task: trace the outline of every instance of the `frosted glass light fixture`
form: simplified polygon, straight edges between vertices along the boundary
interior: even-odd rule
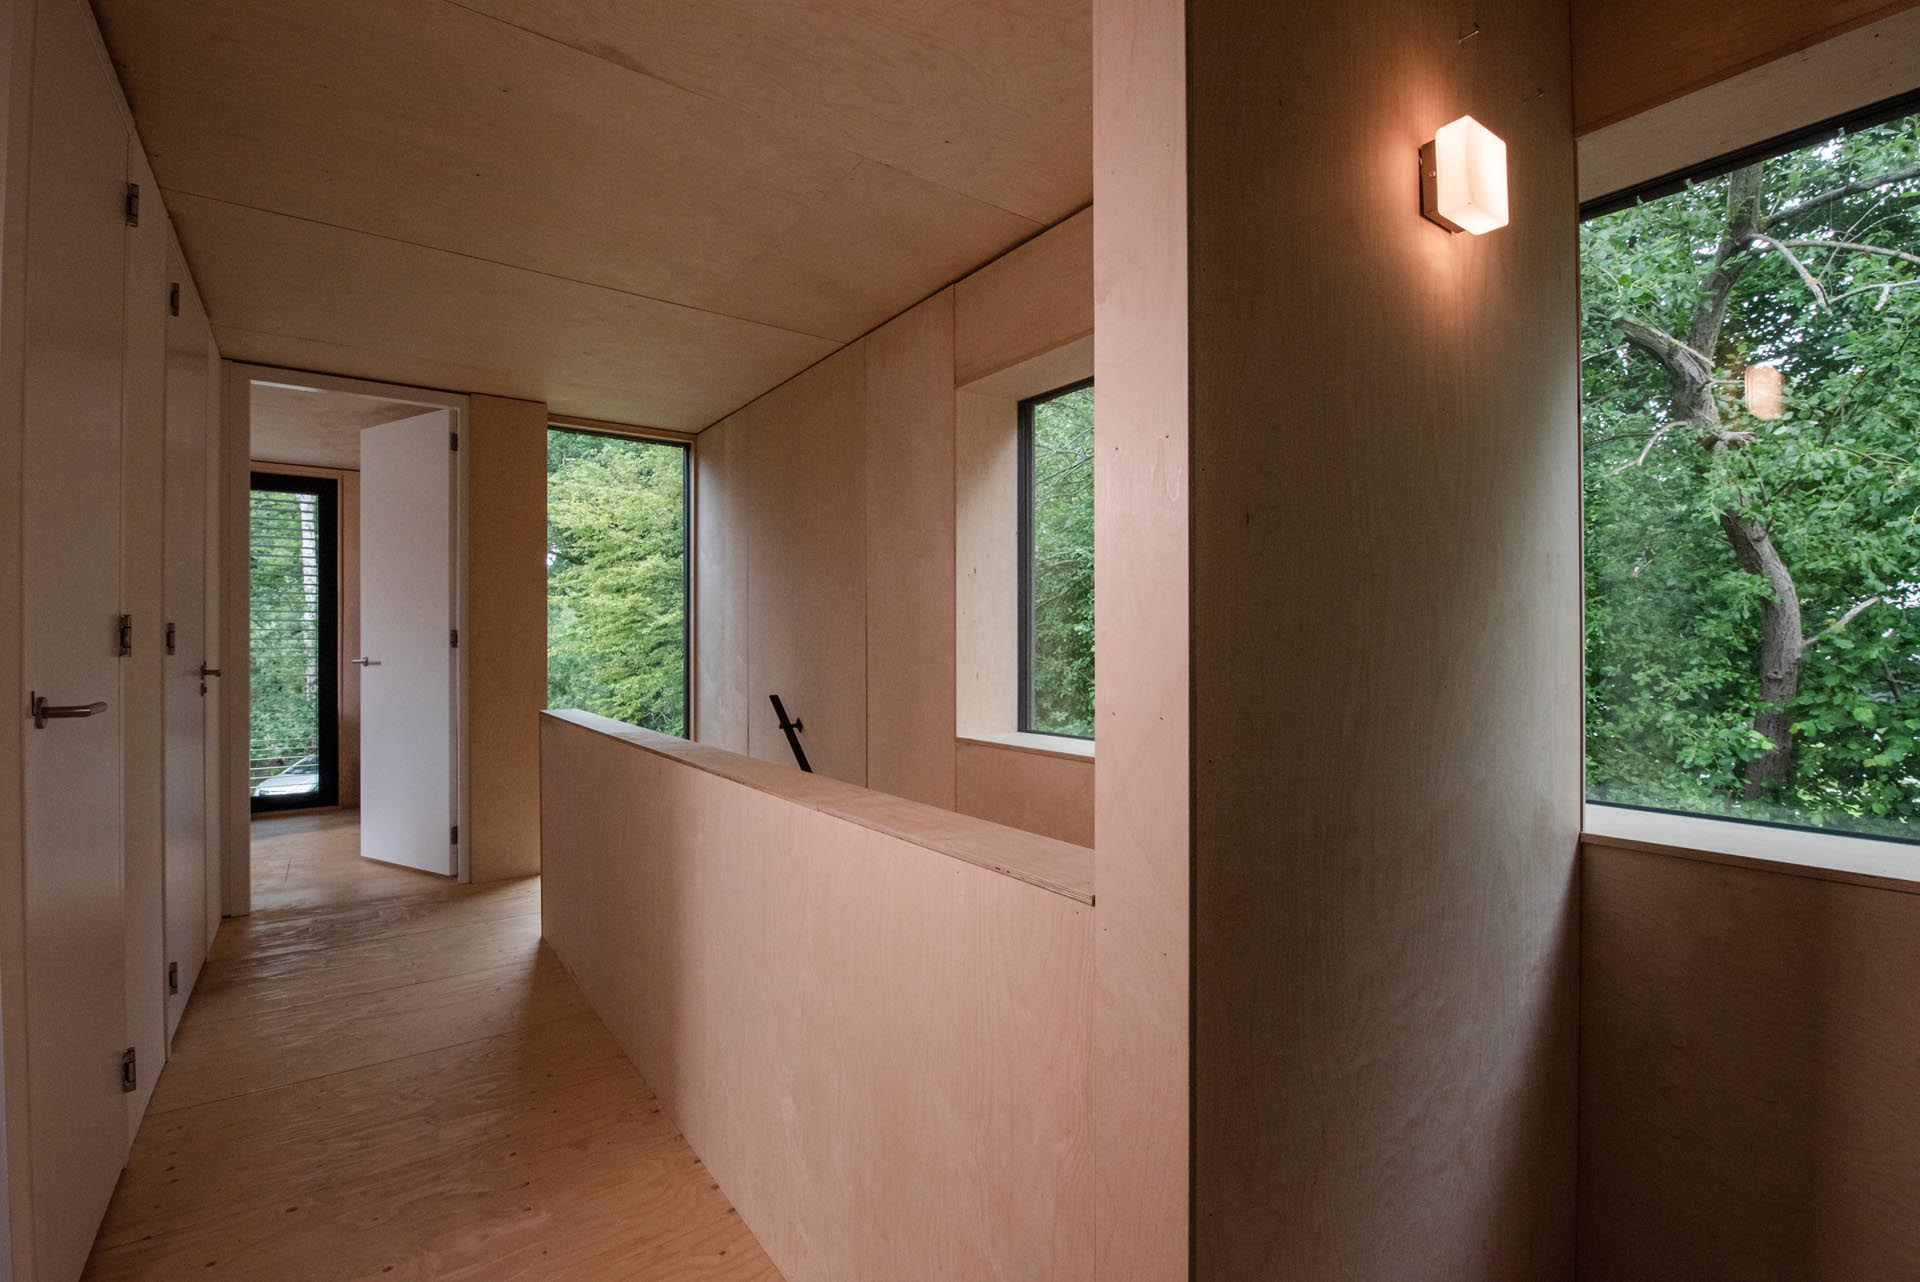
[[[1747,367],[1744,378],[1745,402],[1748,413],[1757,419],[1774,420],[1784,416],[1784,380],[1782,371],[1772,364]]]
[[[1422,212],[1427,218],[1450,231],[1479,235],[1507,225],[1509,221],[1505,142],[1470,116],[1463,116],[1442,127],[1421,150],[1422,182]]]

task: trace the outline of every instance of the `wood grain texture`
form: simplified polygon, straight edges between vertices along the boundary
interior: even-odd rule
[[[260,821],[255,915],[227,923],[162,1081],[163,1105],[143,1127],[84,1276],[91,1281],[198,1277],[317,1282],[346,1278],[659,1279],[663,1282],[778,1282],[779,1276],[633,1068],[540,941],[536,880],[472,887],[360,860],[355,819],[348,815]],[[412,929],[395,931],[397,905],[410,909]]]
[[[1087,1280],[1091,1278],[1091,911],[1087,906],[550,716],[543,723],[545,935],[777,1263],[793,1282],[863,1278]]]
[[[355,276],[387,274],[385,245],[430,250],[501,268],[493,308],[385,316],[291,302],[252,246],[200,220],[186,230],[218,323],[248,359],[285,363],[297,344],[333,372],[545,400],[570,413],[698,430],[804,366],[784,358],[793,336],[846,343],[1087,202],[1087,8],[1074,0],[1001,0],[961,9],[935,1],[771,5],[735,0],[688,10],[593,0],[475,0],[416,6],[369,0],[296,0],[263,8],[240,0],[189,0],[163,11],[138,0],[101,0],[102,19],[167,192],[221,202],[261,220],[342,231]],[[555,283],[656,304],[642,354],[695,330],[710,359],[586,364],[563,354],[594,348],[593,327],[543,302]],[[553,354],[541,372],[436,354],[489,348],[504,315],[539,335],[523,345]],[[723,393],[710,368],[727,362],[744,384]],[[382,320],[393,341],[366,342],[369,321]],[[429,373],[450,364],[472,370],[459,381]]]
[[[867,338],[864,464],[866,525],[866,698],[869,788],[951,809],[954,805],[955,659],[955,414],[952,380],[954,344],[953,290],[944,290]]]
[[[1598,1282],[1785,1282],[1789,1279],[1884,1279],[1920,1275],[1920,1121],[1920,997],[1910,979],[1920,961],[1920,895],[1588,844],[1584,851],[1581,895],[1580,1276]]]
[[[956,746],[956,809],[963,813],[1090,848],[1095,845],[1094,759],[1070,759],[962,739]]]
[[[169,196],[186,245],[217,244],[220,252],[193,258],[223,353],[233,359],[411,385],[545,401],[561,413],[694,431],[833,350],[836,342],[578,281],[183,193]]]
[[[780,693],[790,714],[805,722],[804,744],[814,770],[859,785],[867,779],[865,508],[863,482],[867,344],[857,343],[843,349],[761,399],[746,417],[728,424],[753,518],[746,548],[748,641],[746,698],[749,754],[770,762],[792,763],[792,754],[771,710],[768,695]]]
[[[1103,1282],[1181,1282],[1190,1276],[1190,1186],[1191,742],[1188,218],[1186,0],[1094,0],[1095,170],[1092,259],[1097,417],[1095,434],[1096,722],[1095,804],[1100,890],[1094,1059],[1097,1192],[1097,1272]]]
[[[380,398],[304,388],[262,385],[254,388],[251,397],[251,449],[255,460],[355,471],[359,466],[360,431],[419,414],[420,406]]]
[[[1398,0],[1353,0],[1278,8],[1237,0],[1187,5],[1192,461],[1194,1271],[1202,1279],[1293,1276],[1534,1282],[1572,1272],[1576,1022],[1575,874],[1581,769],[1575,197],[1565,9],[1526,0],[1497,0],[1474,10],[1481,34],[1461,45],[1461,12]],[[1451,235],[1418,217],[1416,153],[1437,126],[1468,110],[1506,140],[1514,220],[1493,236]],[[1101,913],[1113,910],[1108,821],[1110,736],[1100,723]]]
[[[537,403],[473,396],[464,447],[468,452],[468,496],[462,518],[467,536],[469,580],[466,593],[467,735],[471,831],[469,839],[472,881],[482,882],[539,872],[538,715],[547,703],[546,469],[546,406]]]
[[[1093,278],[1094,223],[1091,211],[1084,210],[957,283],[955,290],[955,384],[965,385],[1007,367],[1079,340],[1094,332],[1094,299],[1087,285]]]
[[[748,747],[749,692],[745,675],[749,622],[746,610],[748,551],[751,541],[751,510],[746,501],[746,485],[732,442],[751,428],[741,426],[752,413],[749,406],[701,433],[695,440],[696,498],[696,555],[694,603],[697,656],[693,738],[744,755]]]
[[[1747,0],[1741,3],[1677,4],[1669,0],[1573,0],[1573,109],[1576,132],[1588,132],[1914,6],[1914,0]]]

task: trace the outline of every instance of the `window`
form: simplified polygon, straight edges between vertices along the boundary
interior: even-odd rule
[[[249,788],[252,811],[264,811],[337,805],[337,594],[336,483],[330,479],[256,472],[252,474],[249,509],[249,557],[250,709]]]
[[[1019,403],[1021,609],[1019,730],[1091,739],[1094,731],[1094,555],[1093,488],[1094,390],[1090,379]]]
[[[689,448],[680,443],[554,427],[548,436],[548,706],[585,710],[684,738],[688,728],[688,536]]]
[[[1920,291],[1920,115],[1872,118],[1721,165],[1661,195],[1605,202],[1582,225],[1587,787],[1594,801],[1912,840],[1920,838]]]

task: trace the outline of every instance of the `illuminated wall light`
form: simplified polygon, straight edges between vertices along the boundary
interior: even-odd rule
[[[1466,232],[1479,235],[1507,225],[1509,214],[1505,142],[1470,116],[1464,116],[1440,128],[1434,139],[1421,148],[1422,182],[1422,212],[1427,218],[1452,232]]]
[[[1784,416],[1784,379],[1781,369],[1772,365],[1749,366],[1745,372],[1745,400],[1748,413],[1757,419],[1774,420]]]

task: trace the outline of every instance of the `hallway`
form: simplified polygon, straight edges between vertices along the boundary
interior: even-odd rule
[[[540,937],[538,878],[474,887],[359,859],[356,815],[258,820],[253,837],[254,914],[223,923],[84,1274],[88,1280],[256,1279],[274,1282],[453,1279],[481,1282],[624,1279],[776,1282],[780,1276]]]

